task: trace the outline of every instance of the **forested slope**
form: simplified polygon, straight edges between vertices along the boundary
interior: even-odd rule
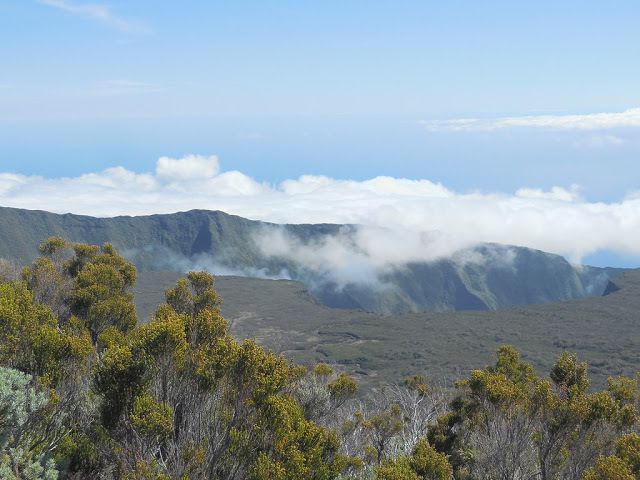
[[[640,376],[612,376],[604,389],[591,389],[587,364],[565,350],[542,376],[512,346],[500,345],[486,367],[461,374],[456,383],[444,388],[418,373],[356,397],[358,385],[350,376],[322,362],[307,370],[249,340],[239,341],[229,334],[211,274],[193,271],[169,288],[147,324],[138,323],[133,297],[138,272],[108,244],[101,247],[68,243],[56,237],[41,245],[41,257],[19,272],[6,262],[0,263],[0,478],[11,480],[25,479],[228,480],[467,480],[531,478],[581,480],[632,480],[640,477]],[[624,292],[624,286],[607,298]]]

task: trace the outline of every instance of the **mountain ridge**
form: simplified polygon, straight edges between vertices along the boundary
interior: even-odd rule
[[[461,250],[452,256],[426,261],[411,261],[367,274],[364,280],[337,280],[329,268],[305,262],[317,253],[314,249],[331,239],[340,238],[347,242],[356,243],[359,226],[334,224],[279,224],[248,219],[220,211],[196,209],[185,212],[137,216],[97,217],[0,207],[0,256],[23,263],[32,261],[36,257],[38,244],[53,234],[72,241],[99,244],[110,242],[142,271],[170,271],[183,272],[193,269],[207,269],[217,273],[238,274],[251,277],[286,278],[302,281],[319,302],[330,307],[362,309],[384,314],[425,311],[476,310],[493,310],[520,304],[544,303],[603,294],[610,280],[623,270],[582,266],[577,268],[558,255],[524,247],[485,243]],[[265,232],[277,230],[307,249],[303,259],[287,256],[286,247],[284,253],[267,254],[257,242]],[[466,261],[467,257],[479,257],[481,261]]]

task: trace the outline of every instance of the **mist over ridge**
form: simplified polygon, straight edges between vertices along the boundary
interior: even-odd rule
[[[171,271],[183,273],[192,270],[206,270],[218,275],[232,274],[258,278],[289,279],[302,281],[319,302],[330,307],[361,309],[386,314],[405,312],[464,310],[490,310],[521,304],[544,303],[601,294],[619,270],[573,265],[561,256],[524,247],[466,241],[440,232],[420,232],[368,226],[329,224],[277,224],[255,221],[217,211],[195,210],[173,214],[127,217],[102,218],[6,208],[0,208],[0,256],[26,263],[36,257],[38,243],[52,235],[59,235],[72,241],[99,244],[111,242],[142,271]]]
[[[403,241],[439,232],[455,245],[469,245],[477,243],[496,243],[523,246],[563,255],[573,263],[581,263],[585,256],[604,251],[633,256],[640,256],[640,194],[632,192],[617,202],[594,202],[584,199],[579,186],[555,187],[548,191],[524,186],[512,194],[475,192],[459,193],[433,181],[383,177],[359,181],[308,175],[283,181],[276,185],[260,182],[239,171],[223,171],[216,156],[189,155],[182,158],[160,157],[153,172],[136,173],[121,166],[69,178],[47,178],[0,172],[0,204],[4,206],[107,217],[122,215],[143,215],[188,211],[193,209],[220,210],[247,218],[276,223],[309,223],[356,224],[366,227],[387,229]]]

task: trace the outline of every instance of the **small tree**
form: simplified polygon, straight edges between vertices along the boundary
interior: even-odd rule
[[[0,367],[0,478],[7,480],[33,479],[54,480],[59,477],[52,457],[59,438],[51,427],[52,420],[47,409],[49,401],[46,393],[37,391],[31,384],[32,377],[16,370]]]

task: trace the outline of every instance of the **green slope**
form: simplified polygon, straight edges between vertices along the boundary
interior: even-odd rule
[[[485,244],[475,247],[472,251],[490,259],[482,263],[464,263],[454,258],[425,263],[413,263],[385,271],[377,285],[349,282],[338,285],[327,272],[319,271],[286,258],[264,255],[254,240],[266,228],[279,228],[303,244],[318,241],[339,233],[347,236],[356,231],[357,227],[325,224],[315,225],[276,225],[247,219],[217,211],[196,210],[172,214],[131,217],[98,218],[68,214],[60,215],[45,212],[0,207],[0,256],[24,263],[35,259],[38,243],[52,235],[59,235],[72,241],[94,243],[112,242],[122,254],[134,262],[141,271],[171,271],[182,272],[192,269],[208,268],[215,273],[234,272],[249,276],[287,276],[305,283],[318,301],[332,307],[361,309],[386,314],[405,312],[496,309],[521,304],[544,303],[602,293],[608,281],[618,271],[592,268],[576,269],[562,257],[527,248]]]

